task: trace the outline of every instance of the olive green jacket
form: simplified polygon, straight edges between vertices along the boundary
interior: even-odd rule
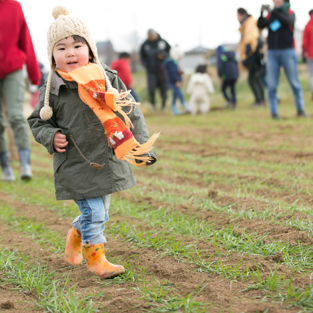
[[[35,109],[28,119],[35,140],[44,146],[53,157],[55,193],[57,200],[63,200],[72,199],[77,200],[106,195],[133,187],[136,183],[131,166],[128,162],[117,159],[113,150],[109,145],[101,122],[90,108],[79,99],[77,83],[64,81],[55,71],[52,76],[49,103],[53,111],[53,117],[46,121],[40,118],[39,113],[44,104],[46,85],[41,86],[38,103]],[[149,138],[149,133],[141,110],[136,105],[128,116],[135,127],[131,130],[138,143],[145,143]],[[58,130],[67,136],[68,145],[65,153],[57,153],[53,147],[53,137]],[[119,91],[127,89],[113,70],[102,64],[113,86]],[[71,136],[82,154],[91,162],[105,165],[100,169],[92,168],[79,152],[73,143]],[[153,163],[157,160],[153,150],[149,153],[154,159]],[[125,112],[130,111],[127,106]]]

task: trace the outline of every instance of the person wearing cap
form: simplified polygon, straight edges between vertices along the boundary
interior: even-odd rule
[[[313,99],[313,10],[310,10],[309,13],[310,17],[310,21],[307,24],[304,30],[303,35],[303,40],[302,51],[303,59],[307,62],[309,71],[310,81],[310,85],[312,96],[312,101]]]
[[[39,85],[41,76],[32,41],[21,5],[18,1],[8,0],[0,0],[0,163],[2,171],[2,175],[1,179],[4,181],[12,181],[16,179],[10,164],[10,159],[5,137],[5,118],[3,108],[3,102],[5,103],[7,111],[7,117],[13,131],[15,143],[18,149],[20,165],[20,178],[28,181],[32,176],[30,161],[30,139],[28,126],[23,114],[24,99],[25,91],[25,80],[23,74],[23,64],[27,66],[28,77],[32,85]]]
[[[289,0],[273,0],[274,4],[274,8],[272,11],[269,7],[265,8],[263,5],[261,9],[261,14],[258,20],[258,27],[261,29],[268,28],[268,45],[266,69],[267,76],[268,98],[269,105],[272,117],[275,119],[279,119],[277,100],[277,90],[280,73],[280,67],[282,66],[292,89],[297,111],[297,117],[306,117],[302,88],[298,78],[297,62],[297,58],[294,45],[294,34],[295,14],[290,8],[290,4]],[[268,13],[266,17],[263,16],[265,9]]]
[[[75,218],[67,235],[64,260],[71,265],[79,265],[85,256],[88,270],[103,278],[113,277],[126,271],[123,266],[111,264],[105,257],[104,245],[106,241],[104,234],[104,224],[109,218],[110,195],[115,192],[131,188],[136,184],[131,165],[143,167],[157,162],[152,145],[159,134],[154,135],[150,138],[143,115],[117,74],[99,61],[96,45],[86,25],[79,19],[70,15],[64,6],[56,6],[51,13],[55,19],[48,31],[48,56],[51,68],[47,81],[41,88],[37,106],[28,119],[35,140],[43,145],[53,157],[55,192],[57,200],[73,199],[77,204],[81,214]]]
[[[155,110],[156,109],[155,98],[155,92],[157,88],[160,90],[162,101],[162,110],[166,109],[165,108],[167,96],[167,83],[165,71],[163,64],[163,60],[164,61],[168,55],[171,47],[166,40],[163,39],[157,32],[152,29],[148,29],[148,37],[141,46],[140,50],[140,54],[142,63],[146,69],[147,73],[148,88],[149,92],[150,101],[152,105],[152,109]]]

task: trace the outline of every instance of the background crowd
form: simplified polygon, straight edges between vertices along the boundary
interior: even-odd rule
[[[279,81],[280,69],[283,68],[293,93],[297,116],[306,117],[302,88],[298,78],[298,60],[295,52],[294,37],[295,14],[291,9],[289,0],[273,0],[275,6],[262,5],[260,16],[256,19],[248,13],[248,8],[238,8],[237,13],[241,38],[238,51],[232,51],[223,46],[219,46],[216,50],[217,71],[221,84],[221,91],[226,101],[225,108],[237,108],[236,83],[240,74],[244,71],[248,72],[247,82],[255,99],[250,106],[268,106],[273,119],[279,119],[277,90]],[[0,160],[2,171],[2,180],[15,180],[10,164],[10,159],[5,137],[6,119],[11,126],[19,155],[20,165],[20,174],[22,179],[31,179],[29,130],[23,114],[23,109],[25,89],[25,81],[22,70],[26,64],[32,95],[32,104],[35,105],[38,97],[38,87],[44,83],[44,76],[41,70],[42,66],[36,58],[30,34],[19,2],[12,0],[0,0],[0,144]],[[189,100],[185,99],[182,84],[184,74],[180,61],[184,54],[177,44],[172,46],[153,29],[148,29],[147,38],[142,44],[140,50],[141,61],[146,71],[149,100],[153,111],[157,110],[156,91],[160,91],[162,111],[166,109],[168,88],[172,94],[170,101],[171,111],[173,115],[188,113],[195,115],[199,113],[206,114],[210,108],[209,94],[215,92],[211,78],[208,73],[207,64],[198,64],[190,78],[186,91],[190,95]],[[122,52],[117,59],[110,65],[118,74],[137,102],[140,102],[132,78],[130,64],[130,53]],[[313,101],[313,9],[309,12],[310,18],[303,35],[303,59],[308,65],[312,95]],[[262,29],[268,29],[267,39],[262,36]]]

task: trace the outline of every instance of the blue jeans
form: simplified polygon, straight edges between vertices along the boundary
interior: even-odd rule
[[[104,228],[104,223],[109,220],[109,213],[108,213],[110,202],[110,194],[105,196],[85,199],[75,201],[79,208],[81,215],[75,218],[72,224],[73,227],[80,231],[82,240],[82,244],[94,244],[107,243],[106,239],[103,234]]]
[[[267,78],[266,76],[268,91],[268,99],[271,112],[272,115],[278,115],[277,102],[277,88],[279,79],[280,71],[280,67],[283,66],[286,75],[290,85],[291,85],[296,105],[297,111],[304,111],[304,103],[302,89],[301,85],[298,78],[297,63],[297,59],[295,51],[292,47],[291,49],[282,49],[268,50],[267,57],[267,62],[266,66]]]

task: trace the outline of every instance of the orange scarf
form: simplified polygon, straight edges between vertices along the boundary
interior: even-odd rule
[[[122,110],[122,106],[130,106],[132,111],[132,105],[137,105],[126,98],[130,92],[113,93],[105,92],[105,83],[103,73],[100,67],[90,62],[89,64],[67,73],[58,69],[57,71],[64,80],[71,81],[76,81],[78,85],[78,91],[80,99],[91,108],[101,122],[105,131],[108,141],[114,150],[117,158],[128,162],[133,165],[143,167],[153,159],[149,156],[141,156],[147,154],[153,148],[152,146],[159,135],[158,133],[154,134],[145,144],[139,144],[130,130],[133,126],[127,114]],[[118,112],[124,117],[125,123],[113,112]],[[139,164],[136,160],[141,161]]]

